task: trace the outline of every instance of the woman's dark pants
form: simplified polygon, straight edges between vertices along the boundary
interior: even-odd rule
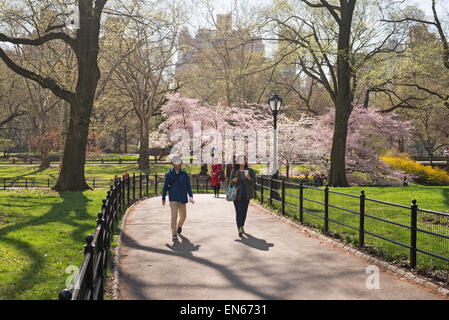
[[[219,184],[215,186],[213,186],[214,190],[214,194],[217,195],[219,195],[220,191],[220,184]]]
[[[243,227],[244,227],[247,215],[248,208],[250,201],[251,200],[244,199],[240,200],[235,200],[234,203],[235,208],[236,212],[236,218],[237,226],[238,228]]]

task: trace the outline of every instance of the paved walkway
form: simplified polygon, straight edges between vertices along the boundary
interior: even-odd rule
[[[369,263],[340,249],[334,248],[301,232],[296,228],[282,222],[255,206],[250,205],[246,227],[247,237],[241,240],[236,232],[234,207],[232,203],[209,195],[195,195],[196,203],[188,205],[188,216],[180,242],[174,245],[171,239],[169,206],[162,207],[160,197],[146,200],[135,206],[129,213],[122,237],[120,252],[120,299],[192,299],[197,300],[218,299],[223,300],[250,299],[438,299],[443,297],[432,293],[428,289],[408,282],[389,272],[381,271],[379,291],[366,289],[366,281],[369,275],[365,273]]]

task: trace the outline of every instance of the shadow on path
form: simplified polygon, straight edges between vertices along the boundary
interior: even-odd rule
[[[257,238],[251,235],[246,233],[238,240],[234,241],[239,242],[245,244],[245,245],[258,250],[265,251],[269,251],[269,248],[274,246],[274,244],[272,243],[268,243],[266,240]]]
[[[253,286],[244,282],[244,281],[230,270],[224,266],[217,264],[206,259],[194,256],[190,250],[189,254],[185,254],[185,250],[181,252],[177,251],[173,251],[143,246],[139,244],[132,238],[125,233],[122,233],[122,244],[126,247],[158,254],[177,256],[209,267],[219,272],[231,283],[233,287],[253,294],[262,299],[274,300],[278,298],[262,292]],[[132,289],[138,296],[144,298],[141,292],[142,284],[132,279],[129,274],[125,276],[127,284],[131,284]],[[192,248],[190,245],[186,244],[187,248]],[[183,243],[185,239],[189,240],[183,236]],[[150,299],[150,297],[145,297],[145,299]],[[180,246],[182,246],[181,242]]]
[[[193,245],[188,238],[185,237],[181,235],[179,237],[181,238],[182,242],[181,242],[177,240],[173,242],[173,245],[166,244],[166,246],[174,252],[185,255],[193,255],[193,252],[198,251],[201,246],[199,245]]]

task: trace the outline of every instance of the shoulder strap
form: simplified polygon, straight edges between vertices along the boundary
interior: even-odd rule
[[[181,172],[178,174],[175,173],[175,179],[174,177],[173,181],[170,182],[170,186],[173,185],[182,174],[182,172]]]

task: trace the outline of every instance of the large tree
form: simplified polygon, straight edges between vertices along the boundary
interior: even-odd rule
[[[168,2],[159,2],[158,7],[149,12],[147,4],[137,4],[135,8],[135,14],[139,14],[141,20],[134,20],[129,24],[124,32],[123,41],[128,46],[135,46],[134,50],[123,58],[120,52],[107,58],[112,65],[118,64],[112,78],[115,88],[127,99],[139,121],[139,169],[144,170],[149,170],[149,135],[152,125],[151,120],[156,116],[161,114],[161,108],[166,102],[166,94],[175,92],[180,88],[173,78],[174,64],[174,56],[177,51],[177,38],[185,13],[180,3],[174,5]],[[117,63],[119,59],[123,59],[122,63]]]
[[[396,1],[344,0],[336,1],[318,0],[314,1],[300,0],[288,0],[284,1],[276,1],[274,13],[269,13],[268,25],[271,33],[275,35],[274,40],[289,43],[284,48],[285,54],[295,54],[297,63],[302,72],[325,88],[328,93],[335,108],[335,117],[333,141],[331,155],[330,186],[348,186],[348,181],[346,177],[346,162],[348,123],[352,111],[360,74],[367,63],[379,54],[398,50],[403,39],[401,35],[404,27],[397,25],[389,25],[381,20],[385,12],[392,14]]]
[[[70,118],[59,177],[54,189],[58,191],[82,191],[89,188],[86,182],[84,171],[87,141],[91,114],[98,82],[100,78],[100,70],[98,66],[99,40],[102,14],[107,0],[79,0],[77,7],[79,11],[79,28],[71,34],[66,30],[65,18],[63,14],[68,11],[66,7],[49,0],[43,1],[34,1],[30,0],[23,4],[11,3],[11,1],[2,1],[1,8],[2,31],[0,35],[0,42],[8,43],[19,46],[31,46],[40,47],[54,41],[65,44],[73,50],[77,61],[77,79],[75,89],[60,83],[50,75],[42,75],[32,70],[18,64],[5,48],[0,49],[0,57],[9,68],[18,74],[39,84],[70,105]],[[49,14],[50,18],[40,20]],[[4,24],[9,24],[11,28],[6,28]]]

